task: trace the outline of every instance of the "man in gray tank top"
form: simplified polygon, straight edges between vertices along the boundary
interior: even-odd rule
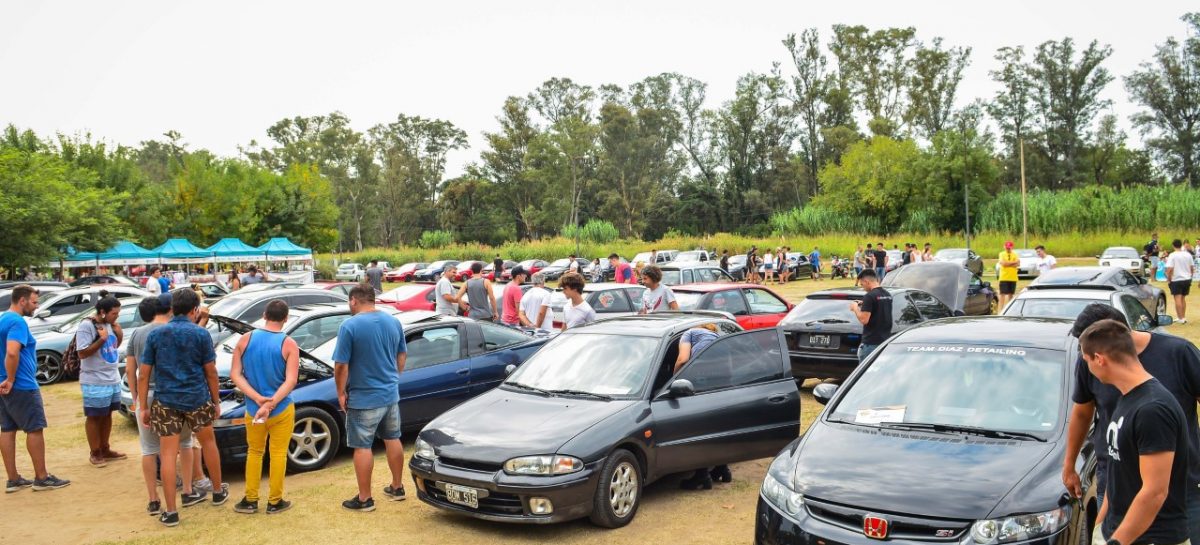
[[[484,264],[475,261],[471,266],[472,276],[459,290],[456,300],[461,307],[466,310],[469,318],[480,320],[494,321],[498,314],[495,310],[497,306],[491,282],[480,275]]]

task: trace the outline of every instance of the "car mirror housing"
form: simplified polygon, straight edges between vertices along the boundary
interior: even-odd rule
[[[1174,321],[1172,317],[1164,314],[1165,315],[1158,315],[1157,319],[1157,323],[1159,327],[1164,327],[1172,325]]]
[[[669,397],[675,398],[688,397],[695,395],[694,385],[689,380],[683,379],[679,379],[672,382],[669,387],[667,392]]]
[[[34,317],[41,319],[47,318],[51,316],[51,311],[48,309],[40,310],[34,314]]]
[[[822,383],[817,385],[813,389],[813,396],[818,403],[825,405],[829,402],[838,390],[838,385],[830,383]]]
[[[510,364],[505,367],[505,372],[506,376],[512,374],[516,369],[516,365]]]

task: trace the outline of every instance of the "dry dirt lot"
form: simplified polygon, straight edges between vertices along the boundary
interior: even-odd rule
[[[680,476],[650,484],[636,519],[624,530],[602,530],[584,520],[548,527],[519,526],[485,522],[445,514],[412,498],[402,503],[381,501],[375,513],[360,514],[343,511],[339,503],[356,491],[349,453],[342,453],[329,468],[287,477],[286,496],[297,504],[293,510],[277,516],[235,514],[230,506],[243,494],[241,468],[225,467],[231,488],[231,502],[219,508],[204,504],[183,510],[180,527],[165,529],[143,512],[146,499],[138,465],[136,432],[132,424],[119,417],[114,424],[114,448],[131,455],[130,459],[97,469],[88,465],[78,384],[69,382],[44,389],[50,428],[46,430],[50,471],[74,483],[61,491],[35,493],[29,490],[0,495],[0,511],[3,515],[0,543],[21,545],[107,543],[165,544],[170,543],[312,543],[316,544],[407,543],[479,544],[552,542],[566,544],[615,543],[670,543],[709,544],[748,543],[753,540],[753,519],[758,490],[769,459],[733,465],[734,483],[716,485],[712,491],[682,491],[677,486]],[[805,281],[791,283],[779,290],[794,302],[815,289],[848,285],[850,281]],[[822,408],[812,400],[812,380],[804,386],[801,417],[805,428]],[[1200,339],[1200,326],[1191,324],[1171,326],[1171,333]],[[386,484],[388,472],[378,449],[375,476],[376,489]],[[33,474],[27,457],[19,445],[18,464],[24,476]],[[1200,314],[1200,296],[1191,297],[1195,310]]]

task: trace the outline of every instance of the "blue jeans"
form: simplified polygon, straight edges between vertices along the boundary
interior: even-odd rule
[[[876,267],[875,270],[877,276],[881,281],[884,277],[885,273],[885,268],[883,267]]]
[[[349,408],[346,415],[347,435],[347,446],[353,449],[371,449],[375,437],[385,440],[401,439],[401,421],[398,403],[378,408],[368,409],[357,409]]]
[[[875,344],[868,344],[862,343],[859,347],[857,351],[857,356],[860,363],[867,359],[870,355],[879,345]]]

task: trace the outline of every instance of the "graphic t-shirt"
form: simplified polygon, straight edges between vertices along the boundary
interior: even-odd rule
[[[36,341],[32,335],[24,318],[14,311],[5,311],[0,316],[0,341],[4,341],[2,351],[7,351],[8,342],[15,341],[21,344],[19,355],[17,372],[13,381],[13,389],[21,391],[34,391],[40,389],[36,380]],[[0,363],[0,382],[8,379],[6,366]]]
[[[1054,256],[1048,254],[1043,258],[1039,258],[1036,265],[1039,272],[1039,274],[1047,272],[1053,269],[1056,265],[1056,260]]]
[[[882,343],[891,335],[893,322],[892,315],[892,296],[881,287],[877,287],[865,293],[861,306],[861,311],[871,313],[867,322],[864,326],[862,344],[877,345]]]
[[[100,349],[88,357],[80,359],[79,383],[93,385],[110,385],[119,384],[120,378],[118,370],[118,346],[117,337],[111,326],[106,324],[101,326],[108,330],[108,335]],[[90,318],[84,320],[80,323],[75,336],[76,347],[81,350],[91,345],[99,336],[96,324]]]
[[[1018,266],[1007,266],[1001,265],[998,280],[1002,282],[1014,282],[1018,281]],[[1001,263],[1006,262],[1019,262],[1019,257],[1014,252],[1008,251],[998,253],[998,258]]]
[[[670,303],[675,302],[676,298],[671,289],[663,284],[659,284],[655,289],[644,291],[642,298],[642,310],[648,314],[670,310]]]

